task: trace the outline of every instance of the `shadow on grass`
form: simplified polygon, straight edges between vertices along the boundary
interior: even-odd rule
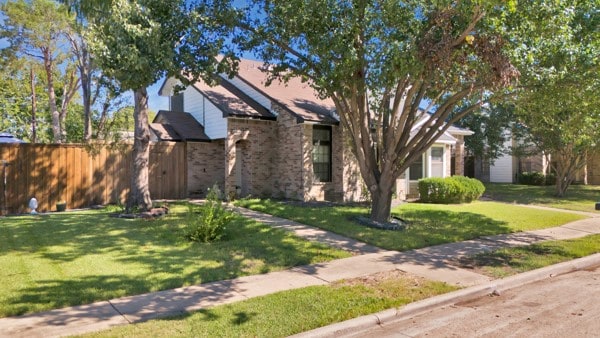
[[[565,249],[565,247],[558,245],[546,244],[542,245],[534,244],[529,246],[513,248],[491,252],[483,253],[464,258],[457,260],[460,265],[464,267],[473,268],[487,267],[502,268],[506,267],[511,268],[520,268],[527,262],[536,258],[546,259],[551,256],[556,257],[561,257],[561,260],[567,260],[580,258],[582,256]]]
[[[600,186],[571,185],[568,189],[565,196],[560,198],[556,196],[556,191],[554,186],[536,186],[512,184],[487,183],[484,195],[492,199],[499,201],[523,204],[554,205],[559,206],[564,204],[579,203],[594,205],[592,203],[597,200],[600,193]]]
[[[244,200],[239,203],[240,206],[267,213],[316,227],[365,242],[383,249],[402,251],[421,248],[441,244],[462,241],[480,237],[505,233],[509,233],[513,231],[507,222],[497,220],[480,214],[469,212],[460,212],[445,210],[437,210],[428,207],[418,208],[396,208],[393,213],[408,222],[408,229],[400,231],[383,230],[366,227],[354,221],[357,216],[366,216],[369,208],[358,206],[333,206],[328,208],[292,205],[288,203],[270,200]]]
[[[315,261],[337,259],[336,253],[320,245],[299,241],[285,231],[273,229],[261,224],[239,217],[227,228],[226,240],[214,243],[191,243],[182,239],[180,225],[183,215],[170,215],[165,219],[154,221],[115,219],[101,213],[69,213],[40,217],[21,217],[17,224],[0,226],[5,236],[0,241],[0,255],[19,255],[26,259],[30,258],[50,267],[48,276],[37,279],[24,275],[20,287],[6,294],[5,301],[0,303],[2,316],[90,303],[95,301],[215,281],[226,280],[247,275],[264,273],[293,266],[309,264]],[[72,274],[65,272],[65,265],[77,270]]]

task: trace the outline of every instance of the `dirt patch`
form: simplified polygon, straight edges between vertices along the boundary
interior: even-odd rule
[[[420,277],[409,274],[401,270],[395,269],[397,270],[392,270],[355,278],[347,279],[336,282],[332,284],[339,287],[346,286],[355,286],[362,285],[371,287],[375,287],[387,281],[401,279],[407,281],[409,285],[416,286],[420,286],[424,281],[428,281],[424,278]]]
[[[475,257],[461,257],[448,260],[448,264],[460,268],[469,270],[475,273],[494,278],[498,277],[491,273],[488,269],[492,267],[496,270],[496,274],[499,274],[507,276],[517,274],[509,264],[505,257],[482,255]]]
[[[140,218],[150,220],[158,218],[168,214],[169,208],[165,206],[158,208],[153,208],[149,211],[137,213],[117,213],[111,214],[111,217],[121,218],[132,219]]]

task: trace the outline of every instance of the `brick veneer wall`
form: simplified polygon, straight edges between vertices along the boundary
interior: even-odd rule
[[[256,120],[237,118],[228,118],[227,139],[208,143],[190,143],[188,150],[188,191],[204,195],[207,189],[217,182],[226,195],[244,196],[249,195],[306,200],[359,201],[362,196],[362,181],[356,161],[346,142],[340,126],[332,126],[332,182],[315,182],[312,164],[312,147],[313,124],[299,123],[295,116],[275,103],[271,106],[278,114],[277,121]],[[241,175],[242,185],[238,187],[235,163],[240,149],[242,169]]]
[[[599,185],[600,185],[600,154],[595,154],[595,155],[591,157],[588,161],[587,165],[588,169],[588,184]]]
[[[362,178],[356,157],[353,154],[351,149],[349,135],[346,134],[341,127],[341,137],[340,144],[343,149],[342,153],[343,155],[342,163],[343,167],[343,197],[344,201],[362,201],[366,198],[365,194],[368,194],[366,187]]]
[[[450,175],[455,175],[464,176],[464,158],[465,154],[464,137],[463,135],[452,135],[458,140],[454,147],[455,168],[455,172]],[[450,167],[450,160],[447,165]]]
[[[332,182],[315,182],[312,163],[313,140],[313,124],[299,123],[296,118],[286,110],[274,103],[272,108],[278,112],[277,130],[278,154],[276,158],[276,165],[277,169],[273,176],[275,197],[281,197],[305,200],[356,201],[361,198],[361,180],[356,161],[344,141],[344,137],[340,126],[332,126]]]
[[[331,182],[316,182],[314,178],[312,162],[313,143],[312,145],[313,131],[313,125],[305,125],[304,130],[304,175],[305,187],[304,200],[318,200],[341,201],[344,199],[344,194],[343,185],[344,181],[343,148],[341,131],[339,126],[331,126],[332,138],[331,142],[332,146],[332,171]]]
[[[188,191],[188,195],[193,196],[198,195],[205,196],[208,188],[211,188],[215,183],[223,190],[225,167],[224,144],[223,140],[209,142],[187,142]]]
[[[279,198],[285,198],[302,200],[304,195],[304,188],[305,180],[303,167],[307,165],[306,162],[310,160],[305,153],[305,124],[299,124],[295,116],[273,102],[272,107],[278,114],[276,126],[276,139],[272,146],[273,149],[276,153],[274,169],[272,180],[273,184],[273,196]]]
[[[237,196],[255,195],[256,196],[271,196],[273,192],[272,178],[276,153],[273,148],[277,144],[275,128],[276,124],[274,121],[256,120],[233,118],[228,118],[228,127],[227,138],[224,145],[225,153],[225,191],[228,195],[233,194]],[[235,166],[237,153],[237,148],[241,149],[242,177],[242,185],[237,187]]]

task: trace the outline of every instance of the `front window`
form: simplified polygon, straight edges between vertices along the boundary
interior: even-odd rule
[[[331,141],[331,127],[327,126],[314,126],[313,131],[313,171],[316,182],[331,182],[331,148],[332,150]]]
[[[432,147],[430,155],[431,161],[431,177],[444,177],[444,147]]]
[[[409,180],[414,181],[421,179],[423,176],[423,156],[419,156],[417,160],[416,160],[410,165],[409,174]]]

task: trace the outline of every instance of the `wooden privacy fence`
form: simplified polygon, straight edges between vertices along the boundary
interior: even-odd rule
[[[41,144],[0,144],[0,169],[6,173],[6,185],[3,176],[0,182],[0,210],[10,213],[19,213],[28,211],[28,202],[34,196],[38,201],[38,211],[54,211],[56,203],[62,200],[67,201],[67,208],[78,208],[107,203],[124,203],[129,189],[132,167],[131,143],[118,150],[111,150],[97,145],[92,148],[83,145]],[[187,164],[185,143],[159,142],[150,145],[149,180],[150,193],[153,199],[178,199],[187,197]]]

